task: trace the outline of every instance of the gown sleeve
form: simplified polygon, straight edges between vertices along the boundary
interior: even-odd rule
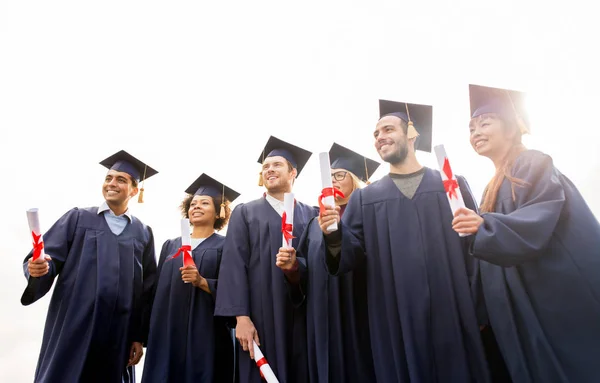
[[[536,153],[529,155],[525,155],[516,162],[513,171],[513,176],[526,182],[524,186],[515,185],[515,210],[507,214],[497,213],[486,213],[482,215],[484,221],[476,234],[471,253],[478,258],[500,266],[508,267],[517,265],[540,257],[544,252],[559,221],[565,201],[565,194],[557,172],[554,167],[550,157],[541,153]]]
[[[32,251],[26,256],[23,266],[24,274],[28,283],[21,298],[22,305],[28,305],[33,303],[44,296],[50,290],[55,278],[59,275],[66,260],[73,242],[79,216],[78,208],[74,208],[69,211],[58,220],[43,236],[45,254],[53,258],[49,263],[49,270],[47,274],[41,277],[31,277],[28,271],[28,261],[33,255]]]

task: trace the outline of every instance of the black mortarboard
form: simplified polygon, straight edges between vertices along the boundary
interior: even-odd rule
[[[470,107],[471,119],[487,113],[495,113],[506,118],[520,120],[525,125],[520,127],[522,133],[529,132],[529,119],[525,107],[525,93],[513,90],[503,89],[470,84],[469,87]]]
[[[280,156],[288,160],[297,171],[298,176],[305,165],[312,154],[312,153],[306,150],[281,140],[271,135],[258,160],[261,165],[267,157]]]
[[[334,143],[329,151],[330,163],[332,169],[343,169],[351,172],[364,182],[367,182],[370,177],[377,169],[380,165],[380,163],[370,159],[336,143]]]
[[[139,182],[144,180],[158,173],[158,172],[130,154],[123,150],[121,150],[100,162],[100,164],[111,170],[115,170],[120,172],[124,172],[130,175],[134,179]]]
[[[411,126],[413,126],[419,136],[416,141],[415,146],[416,150],[431,152],[432,146],[432,106],[428,105],[414,104],[384,100],[379,100],[380,119],[386,116],[393,115],[405,121],[409,126],[408,137],[411,138],[415,136],[413,132],[411,135]]]
[[[214,198],[218,198],[220,196],[224,196],[227,200],[231,202],[238,198],[240,194],[234,190],[225,185],[211,177],[203,173],[187,188],[185,192],[189,194],[196,195],[203,195],[210,196]]]

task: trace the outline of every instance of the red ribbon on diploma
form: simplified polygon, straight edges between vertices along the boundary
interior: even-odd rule
[[[256,361],[257,366],[258,366],[261,377],[262,378],[264,379],[265,378],[261,370],[260,371],[260,367],[268,363],[265,357],[262,358]]]
[[[450,199],[454,198],[457,199],[458,195],[456,191],[459,187],[457,180],[453,178],[453,174],[449,164],[448,158],[445,158],[443,166],[443,171],[448,179],[443,181],[444,188],[448,195]]]
[[[42,235],[36,235],[32,230],[33,244],[33,260],[35,260],[41,256],[42,249],[44,248],[44,244],[42,239]]]
[[[194,260],[193,259],[190,253],[192,249],[190,245],[184,245],[179,248],[177,252],[172,258],[173,259],[179,257],[183,252],[184,266],[195,266]]]
[[[322,200],[323,198],[331,196],[345,198],[344,194],[339,189],[331,187],[332,188],[324,188],[321,193],[321,194],[318,199],[320,214],[321,215],[323,214],[325,210],[325,206],[323,205]]]
[[[291,224],[286,223],[287,216],[285,211],[284,213],[283,211],[282,220],[282,228],[281,230],[286,241],[290,241],[291,239],[296,238],[292,235],[293,229],[293,225]]]

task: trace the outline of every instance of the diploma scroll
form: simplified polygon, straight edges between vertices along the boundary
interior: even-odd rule
[[[254,340],[253,342],[254,358],[258,367],[259,367],[261,375],[268,383],[279,383],[279,382],[260,349]]]
[[[457,179],[451,168],[445,149],[443,145],[438,145],[433,148],[437,158],[442,180],[453,216],[458,209],[465,207],[464,201],[461,192]],[[463,237],[471,234],[460,234],[459,235]]]
[[[330,158],[328,152],[323,152],[319,154],[319,158],[321,175],[322,185],[322,194],[319,200],[319,204],[321,211],[324,210],[325,206],[330,207],[335,207],[335,192],[333,187],[331,177]],[[338,230],[337,222],[333,222],[327,229],[330,233]]]
[[[292,247],[293,233],[294,205],[294,193],[284,193],[284,212],[282,218],[282,247]]]
[[[33,208],[26,211],[29,227],[32,236],[33,242],[33,255],[32,260],[34,261],[40,257],[43,259],[45,258],[44,245],[40,227],[39,218],[39,211],[37,208]]]

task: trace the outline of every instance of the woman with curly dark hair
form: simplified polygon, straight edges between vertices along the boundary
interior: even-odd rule
[[[181,215],[190,220],[192,256],[195,264],[183,267],[183,257],[178,254],[182,244],[181,237],[168,240],[163,244],[158,265],[158,280],[150,324],[150,332],[142,382],[225,382],[233,380],[233,343],[223,318],[213,317],[217,285],[217,280],[225,237],[216,233],[227,225],[230,214],[229,203],[239,197],[238,193],[203,173],[186,191],[187,195],[181,204]]]

